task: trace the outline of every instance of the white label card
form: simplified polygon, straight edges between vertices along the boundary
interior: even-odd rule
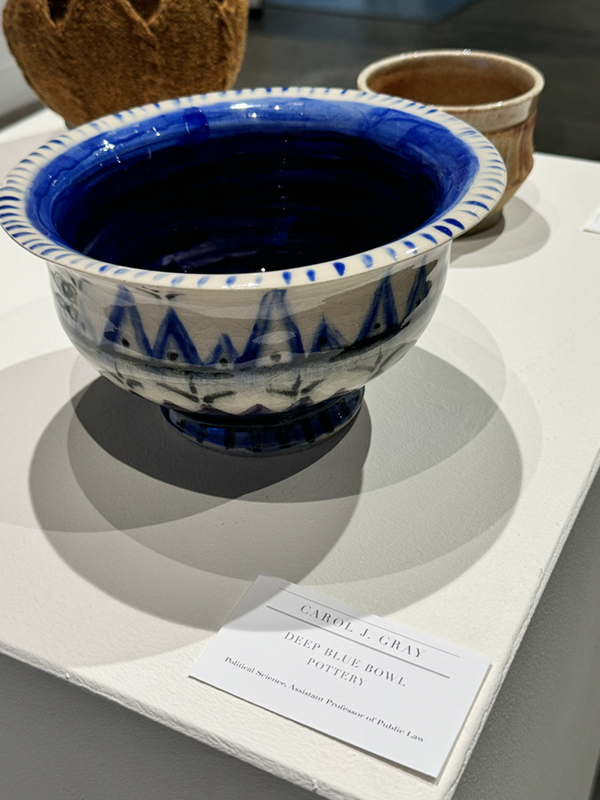
[[[256,580],[190,672],[191,676],[233,695],[377,755],[432,777],[438,777],[490,666],[488,658],[351,607],[329,597],[273,577],[261,576]]]

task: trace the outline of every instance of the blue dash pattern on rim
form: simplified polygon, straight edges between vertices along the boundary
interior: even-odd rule
[[[292,87],[232,91],[172,100],[131,110],[86,124],[42,146],[12,171],[0,193],[0,220],[12,237],[28,249],[54,263],[133,283],[149,282],[162,286],[244,289],[261,284],[268,289],[334,279],[390,263],[390,246],[399,260],[410,254],[422,254],[475,225],[495,205],[504,188],[504,165],[495,148],[481,134],[442,112],[405,99],[349,90]],[[154,160],[177,146],[183,155],[208,144],[217,155],[229,136],[222,135],[233,117],[237,136],[246,136],[245,144],[260,149],[251,127],[261,125],[261,136],[285,124],[299,127],[297,105],[302,101],[302,129],[318,139],[320,130],[329,129],[339,139],[326,142],[328,170],[334,161],[333,145],[346,155],[356,143],[370,143],[395,157],[405,149],[411,157],[402,164],[413,184],[428,172],[445,185],[445,196],[437,199],[429,218],[424,217],[414,231],[400,231],[381,246],[362,248],[358,239],[345,257],[322,258],[308,267],[253,269],[247,258],[234,257],[217,273],[208,268],[202,275],[203,255],[189,271],[180,276],[160,267],[161,257],[148,269],[124,262],[111,236],[121,231],[137,248],[144,237],[131,235],[131,219],[112,219],[109,234],[101,214],[96,217],[96,231],[81,230],[84,200],[101,211],[107,197],[114,196],[113,183],[123,177],[123,159],[139,171],[148,163],[148,151]],[[362,182],[350,193],[346,182],[335,197],[346,211],[358,203],[364,212],[379,190],[390,192],[389,183],[380,183],[372,189]],[[84,189],[87,180],[101,165],[103,178],[87,196]],[[275,237],[285,238],[290,216],[281,213]],[[439,141],[434,160],[428,157],[426,145],[434,137]],[[313,207],[311,219],[321,224],[317,206]],[[83,248],[73,246],[72,235],[79,244],[88,236]],[[345,225],[351,236],[360,225]],[[322,169],[317,171],[321,186],[325,186]],[[139,191],[133,175],[131,191]],[[203,159],[194,166],[202,169],[207,163]],[[195,249],[182,247],[185,256]],[[377,209],[385,211],[385,201]]]

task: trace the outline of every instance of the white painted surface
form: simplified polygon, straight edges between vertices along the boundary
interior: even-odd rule
[[[600,580],[600,476],[597,475],[549,582],[454,796],[453,800],[592,800],[590,793],[600,748]]]
[[[457,243],[445,297],[430,329],[406,360],[367,388],[367,406],[343,441],[309,454],[257,462],[202,453],[164,424],[158,410],[99,381],[69,346],[53,314],[44,266],[4,237],[0,239],[5,290],[0,299],[0,386],[3,501],[0,505],[0,649],[307,789],[331,798],[434,799],[451,797],[594,473],[600,444],[600,341],[598,237],[580,230],[598,202],[600,164],[538,155],[534,173],[506,210],[506,227],[498,237],[483,234]],[[189,668],[257,573],[272,573],[490,656],[493,667],[439,782],[432,782],[189,679]],[[0,137],[0,169],[5,173],[22,149],[25,155],[45,134],[21,142],[9,130]],[[40,115],[37,122],[57,126],[53,115]]]
[[[458,800],[588,800],[597,753],[600,748],[600,628],[597,623],[600,598],[600,481],[597,477],[589,493],[534,616],[453,799]],[[0,656],[0,771],[3,797],[25,800],[105,800],[115,798],[131,800],[192,800],[307,800],[315,795],[182,735],[107,700],[5,656]]]

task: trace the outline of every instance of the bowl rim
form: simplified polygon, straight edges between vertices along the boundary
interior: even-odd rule
[[[461,104],[440,104],[436,106],[450,114],[461,114],[490,111],[501,109],[511,109],[535,99],[543,91],[545,84],[544,75],[532,64],[516,57],[492,51],[466,49],[437,49],[409,51],[389,56],[371,63],[363,68],[357,78],[357,85],[361,90],[372,91],[368,86],[369,81],[380,73],[393,72],[393,68],[411,62],[416,62],[438,57],[448,57],[464,59],[466,64],[470,60],[482,59],[501,64],[509,64],[519,69],[530,76],[533,82],[532,88],[504,100],[485,103]]]
[[[466,123],[434,107],[397,97],[359,90],[312,87],[269,87],[224,91],[173,99],[130,109],[94,120],[71,130],[37,149],[12,169],[0,185],[0,223],[10,237],[26,250],[52,264],[91,276],[95,275],[125,284],[184,289],[239,290],[284,288],[323,283],[401,265],[413,266],[415,258],[447,243],[476,225],[496,206],[502,197],[506,186],[506,168],[498,151],[483,135]],[[442,214],[431,218],[424,225],[401,238],[335,261],[328,261],[275,271],[252,273],[233,273],[229,275],[151,271],[100,261],[58,244],[35,227],[30,220],[26,207],[28,191],[39,172],[57,156],[103,132],[184,108],[221,103],[266,100],[272,102],[278,99],[318,99],[337,102],[351,102],[393,109],[436,122],[447,129],[470,147],[479,167],[466,191],[456,204]]]

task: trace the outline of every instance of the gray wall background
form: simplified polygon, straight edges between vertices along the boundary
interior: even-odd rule
[[[10,121],[12,116],[18,116],[18,112],[22,109],[33,105],[38,100],[35,94],[28,86],[10,52],[3,31],[0,35],[0,125]],[[0,7],[3,11],[7,0],[0,0]]]

